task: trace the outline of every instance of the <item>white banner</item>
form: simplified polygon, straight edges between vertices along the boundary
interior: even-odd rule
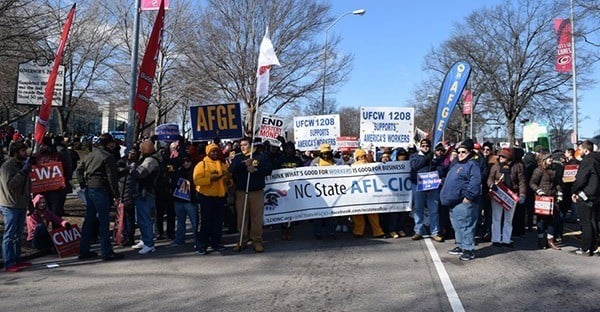
[[[366,146],[370,144],[379,147],[402,147],[407,148],[412,142],[414,135],[414,108],[404,107],[361,107],[360,124],[360,136],[361,146]]]
[[[336,139],[340,136],[340,131],[339,114],[334,114],[332,115],[322,115],[310,116],[294,117],[294,140],[296,143],[296,148],[302,151],[313,150],[318,150],[320,145],[324,143],[330,144],[332,149],[337,149]]]
[[[319,218],[362,214],[394,212],[411,210],[412,197],[410,177],[410,165],[408,161],[401,162],[375,163],[357,166],[304,167],[291,169],[281,169],[273,171],[272,175],[266,179],[264,221],[264,225]]]

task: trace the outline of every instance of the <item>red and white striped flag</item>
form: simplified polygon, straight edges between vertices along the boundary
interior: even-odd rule
[[[258,62],[256,96],[259,97],[263,97],[268,94],[269,84],[269,78],[270,66],[274,65],[281,66],[276,55],[271,41],[269,38],[268,26],[260,46]]]

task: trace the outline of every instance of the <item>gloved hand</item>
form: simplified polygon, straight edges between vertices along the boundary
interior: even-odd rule
[[[71,224],[68,222],[66,222],[64,226],[64,228],[68,230],[71,229]]]
[[[525,201],[526,197],[524,195],[520,195],[522,196],[519,196],[518,204],[519,202],[519,204],[523,204]]]
[[[87,187],[85,183],[83,182],[79,182],[79,186],[81,190],[82,188],[82,190],[86,188]]]
[[[547,194],[540,189],[539,188],[536,192],[537,195],[542,196]]]
[[[563,201],[563,197],[564,196],[560,195],[558,196],[557,197],[557,202],[559,203]]]
[[[497,184],[493,184],[490,189],[494,191],[497,191],[498,187]]]

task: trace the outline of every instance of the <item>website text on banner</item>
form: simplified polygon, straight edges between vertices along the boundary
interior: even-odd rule
[[[294,117],[294,140],[296,143],[296,148],[302,151],[318,150],[321,144],[326,143],[330,145],[332,149],[337,149],[337,143],[336,139],[340,136],[339,117],[338,113],[331,115],[306,116],[298,117]]]
[[[360,112],[360,139],[362,146],[366,146],[370,145],[378,147],[402,147],[407,148],[412,142],[414,135],[414,109],[406,107],[361,107]]]
[[[199,106],[190,107],[190,114],[192,126],[192,132],[193,140],[211,140],[217,137],[223,139],[234,139],[243,137],[242,119],[240,107],[240,103],[230,103],[226,104],[222,104]]]
[[[401,162],[375,163],[362,166],[301,167],[301,168],[275,170],[266,180],[264,221],[264,225],[335,216],[406,211],[410,211],[412,200],[411,183],[409,179],[410,173],[410,165],[408,161]]]

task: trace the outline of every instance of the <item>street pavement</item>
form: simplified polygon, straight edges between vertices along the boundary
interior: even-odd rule
[[[410,238],[391,239],[353,238],[350,233],[339,233],[336,239],[315,240],[311,235],[312,223],[304,222],[296,227],[293,241],[280,241],[278,226],[265,230],[265,253],[255,253],[251,246],[239,254],[230,250],[237,238],[233,235],[225,236],[228,251],[201,256],[195,253],[189,236],[187,245],[170,247],[168,241],[158,241],[156,253],[143,256],[128,248],[116,248],[116,252],[125,252],[125,260],[106,262],[99,260],[79,261],[75,258],[58,259],[54,254],[34,259],[34,266],[19,273],[0,273],[0,311],[299,311],[454,311],[593,311],[600,311],[600,258],[571,255],[578,241],[571,237],[566,238],[563,251],[537,250],[535,233],[529,231],[523,238],[515,238],[515,249],[493,247],[488,243],[478,244],[475,260],[464,262],[446,252],[454,246],[453,241],[438,243],[428,239],[413,242]],[[435,267],[432,254],[440,255],[441,267]],[[449,278],[444,283],[440,277],[444,271]],[[454,289],[457,295],[448,297],[448,289]],[[47,268],[48,264],[59,264],[58,268]],[[426,246],[432,246],[433,254]]]

